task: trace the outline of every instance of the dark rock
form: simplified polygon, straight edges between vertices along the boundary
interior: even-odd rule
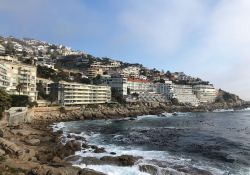
[[[81,151],[81,143],[79,142],[77,143],[73,143],[73,147],[75,150],[76,151]]]
[[[85,148],[87,148],[88,150],[89,146],[87,143],[82,143],[82,147]]]
[[[63,134],[63,131],[62,130],[58,130],[57,133],[59,134]]]
[[[106,175],[103,173],[99,172],[89,169],[85,168],[81,170],[78,172],[78,175]]]
[[[102,153],[106,152],[104,148],[96,148],[94,152],[95,153]]]

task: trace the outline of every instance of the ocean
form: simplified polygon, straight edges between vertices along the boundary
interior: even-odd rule
[[[64,132],[61,139],[65,142],[75,138],[67,138],[68,134],[85,137],[90,145],[94,145],[105,148],[106,153],[94,153],[92,148],[76,152],[80,159],[71,162],[76,166],[83,168],[87,167],[110,175],[139,175],[150,174],[139,170],[141,165],[150,165],[156,168],[159,175],[163,174],[166,170],[174,174],[203,174],[201,170],[217,175],[245,175],[250,174],[250,109],[240,110],[241,111],[225,110],[211,112],[193,113],[178,113],[178,117],[168,113],[164,113],[167,117],[162,117],[153,115],[139,116],[133,120],[129,118],[109,120],[91,120],[67,122],[61,122],[52,126],[55,132],[61,128]],[[100,158],[104,156],[119,156],[122,155],[129,155],[143,157],[139,160],[131,167],[123,167],[108,165],[87,165],[80,162],[85,157],[93,157]],[[80,132],[80,134],[70,133],[71,132]],[[116,155],[109,154],[114,151]]]

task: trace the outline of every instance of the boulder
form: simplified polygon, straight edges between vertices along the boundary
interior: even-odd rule
[[[1,149],[0,150],[0,156],[4,155],[5,153],[5,151]]]
[[[46,163],[52,160],[53,158],[53,157],[52,153],[48,153],[50,154],[46,154],[37,156],[39,161],[43,163]]]
[[[73,147],[73,145],[71,141],[68,141],[65,146],[67,149],[72,149]]]
[[[75,143],[73,143],[73,147],[75,150],[76,151],[81,151],[81,143],[79,142]]]
[[[56,136],[53,138],[53,142],[57,143],[61,141],[61,138]]]
[[[55,157],[57,156],[53,157],[52,162],[54,163],[58,163],[62,161],[63,160],[59,157]]]
[[[82,147],[85,148],[87,148],[88,150],[89,146],[87,143],[82,143]]]
[[[104,148],[96,148],[94,152],[95,153],[102,153],[106,152]]]
[[[27,136],[30,135],[30,131],[24,130],[20,131],[19,132],[18,130],[17,135],[23,136]]]
[[[15,155],[17,151],[21,150],[20,149],[20,147],[19,147],[14,143],[10,141],[3,139],[5,138],[0,138],[0,145],[1,149],[2,149],[8,154],[10,154]]]
[[[117,112],[114,110],[109,110],[108,113],[109,115],[113,116],[117,115]]]
[[[97,112],[95,115],[96,118],[104,118],[104,114],[100,113],[102,112]]]
[[[99,159],[105,162],[109,162],[107,163],[112,164],[119,166],[130,166],[134,165],[135,162],[139,159],[141,159],[141,157],[135,157],[127,155],[124,155],[116,157],[105,156]]]
[[[3,164],[6,166],[11,167],[17,169],[30,170],[40,166],[40,163],[28,161],[20,161],[20,162],[15,159],[7,159],[5,160],[4,160]]]
[[[38,139],[30,139],[32,140],[28,140],[27,143],[28,144],[32,146],[36,146],[40,144],[40,140]]]
[[[84,117],[88,118],[92,118],[92,112],[88,111],[84,111],[83,113]]]
[[[103,173],[99,172],[89,169],[85,168],[83,169],[78,172],[79,174],[77,175],[106,175]]]
[[[176,98],[172,98],[171,101],[174,105],[180,105],[180,103],[178,99]]]
[[[65,159],[64,158],[74,154],[76,153],[72,150],[67,150],[63,149],[59,151],[58,150],[57,154],[61,159]]]
[[[62,167],[64,166],[54,167],[46,165],[43,165],[41,166],[31,170],[29,173],[29,174],[42,175],[46,175],[44,174],[49,175],[76,175],[80,174],[77,172],[81,171],[81,169],[76,167]]]
[[[17,150],[16,154],[18,157],[18,159],[26,161],[31,160],[31,158],[35,156],[35,152],[34,149],[22,149],[18,151]]]
[[[63,134],[63,131],[62,130],[58,130],[57,133],[59,134]]]

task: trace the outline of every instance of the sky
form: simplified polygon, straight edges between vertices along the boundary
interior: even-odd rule
[[[60,44],[71,47],[74,50],[81,50],[96,57],[107,57],[116,60],[132,63],[140,63],[149,68],[173,72],[184,72],[188,75],[200,78],[211,83],[218,89],[220,88],[231,93],[235,93],[245,100],[250,100],[250,83],[249,79],[250,73],[250,0],[193,0],[70,0],[0,0],[0,35],[5,37],[9,36],[13,36],[20,39],[24,37],[33,38],[55,44]]]

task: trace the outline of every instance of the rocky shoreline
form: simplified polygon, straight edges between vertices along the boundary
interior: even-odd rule
[[[100,105],[99,108],[89,108],[71,111],[66,114],[45,114],[32,117],[31,123],[21,124],[14,124],[10,126],[7,122],[1,121],[0,126],[4,133],[3,138],[0,138],[0,162],[1,160],[0,171],[1,174],[38,175],[48,174],[75,175],[91,174],[96,175],[103,175],[103,173],[86,168],[82,169],[71,165],[70,161],[77,159],[77,156],[69,156],[75,154],[76,151],[87,149],[92,149],[96,153],[101,153],[107,150],[94,145],[89,145],[84,137],[80,137],[73,133],[67,136],[73,140],[64,143],[61,137],[62,129],[55,132],[52,131],[51,124],[61,122],[83,120],[110,119],[118,119],[127,117],[127,120],[134,120],[135,116],[146,115],[156,115],[166,117],[162,112],[168,112],[172,113],[177,112],[205,112],[214,108],[221,109],[225,108],[225,104],[209,104],[211,105],[197,107],[168,105],[163,103],[154,104],[153,102],[149,104],[133,104],[125,106],[121,106],[116,108],[109,108]],[[121,166],[131,166],[142,157],[134,157],[130,155],[114,156],[116,153],[110,151],[110,156],[104,156],[99,159],[91,157],[84,158],[83,163],[88,164],[102,165],[105,164]],[[205,174],[210,175],[211,173],[203,170],[195,169],[186,170],[181,167],[176,167],[176,171],[193,174]],[[150,165],[145,165],[140,167],[140,171],[147,172],[151,174],[156,174],[157,170],[156,168]],[[231,107],[236,110],[242,109],[249,106],[246,104],[235,104]],[[165,171],[164,174],[170,174],[170,171]],[[79,141],[83,141],[83,143],[77,142]]]

